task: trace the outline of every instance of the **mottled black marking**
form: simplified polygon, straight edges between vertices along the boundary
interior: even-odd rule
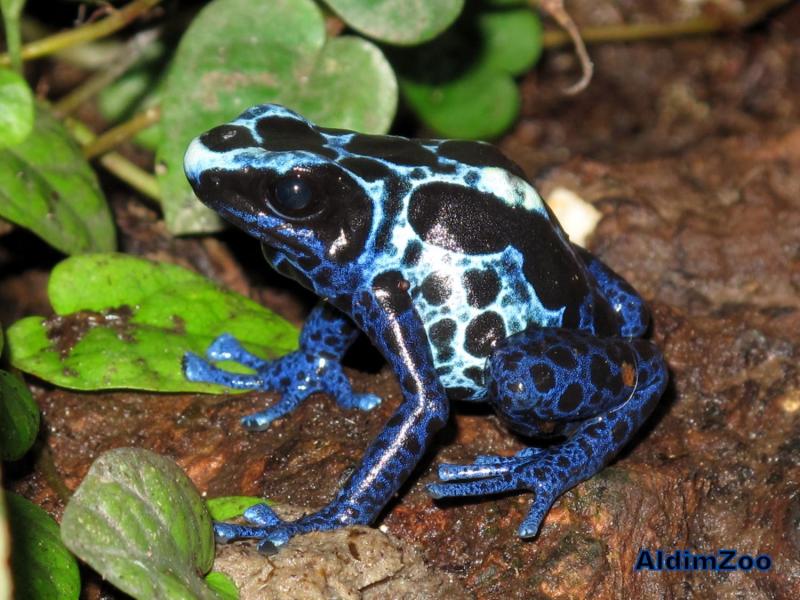
[[[615,425],[612,430],[612,436],[615,444],[621,444],[624,440],[627,435],[628,431],[628,426],[624,420],[620,420]]]
[[[437,306],[444,304],[451,294],[451,283],[448,277],[443,274],[434,272],[426,277],[420,285],[420,290],[426,301],[432,305]]]
[[[482,387],[484,383],[483,369],[474,366],[466,368],[463,372],[464,376],[474,382],[477,386]]]
[[[452,319],[448,318],[444,318],[434,323],[429,330],[429,339],[432,345],[440,352],[449,349],[457,328],[456,322]]]
[[[331,149],[324,146],[326,138],[304,121],[289,118],[277,117],[261,118],[256,125],[256,131],[262,139],[261,147],[268,151],[286,151],[290,152],[305,151],[312,152],[332,159],[337,158],[338,153]]]
[[[478,357],[488,357],[497,342],[505,338],[506,334],[504,322],[501,316],[493,311],[488,311],[479,315],[468,324],[465,331],[466,340],[465,345],[465,349],[472,355]]]
[[[310,254],[297,258],[296,262],[297,262],[299,266],[308,271],[313,270],[321,264],[321,259],[316,256]]]
[[[534,385],[538,391],[544,394],[550,391],[555,386],[555,377],[551,368],[545,364],[537,363],[530,369],[530,373],[533,380]]]
[[[577,383],[571,383],[564,391],[558,401],[558,407],[561,412],[567,414],[573,413],[581,403],[583,396],[583,390],[581,385]]]
[[[494,269],[489,268],[484,270],[473,269],[465,272],[462,279],[465,287],[468,303],[477,308],[484,308],[495,301],[500,291],[500,281],[498,275]]]
[[[508,158],[498,149],[494,146],[483,142],[458,140],[443,141],[437,150],[441,156],[469,165],[481,168],[490,167],[498,167],[526,180],[525,174],[519,166]]]
[[[378,274],[373,280],[373,290],[381,305],[387,311],[394,314],[400,314],[408,310],[412,309],[411,299],[407,290],[407,282],[399,271],[388,271]]]
[[[421,256],[422,248],[422,244],[418,240],[414,240],[409,242],[405,249],[402,260],[403,264],[407,266],[416,266],[418,263]]]
[[[606,360],[598,355],[592,357],[590,369],[591,379],[594,386],[598,388],[603,388],[607,386],[612,378],[612,374],[609,366]]]
[[[218,152],[222,152],[256,146],[257,142],[252,135],[251,131],[247,127],[232,125],[222,125],[211,130],[200,136],[200,141],[211,150]]]
[[[367,158],[359,157],[347,157],[338,162],[344,168],[350,171],[357,176],[369,182],[380,181],[388,181],[394,177],[392,170],[384,164],[378,161]]]
[[[577,362],[575,357],[569,349],[562,347],[556,347],[547,351],[546,356],[554,363],[558,366],[570,370],[577,367]]]
[[[379,158],[395,164],[409,166],[434,167],[438,166],[438,159],[436,155],[416,142],[405,138],[393,136],[363,135],[355,134],[345,146],[344,149],[354,154]]]

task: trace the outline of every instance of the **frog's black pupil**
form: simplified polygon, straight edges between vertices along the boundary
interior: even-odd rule
[[[301,179],[294,177],[289,177],[279,180],[275,187],[275,201],[277,209],[288,211],[295,211],[304,209],[311,203],[312,197],[311,187]]]

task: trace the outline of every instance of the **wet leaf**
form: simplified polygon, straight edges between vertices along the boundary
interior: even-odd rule
[[[205,580],[207,585],[218,594],[218,596],[224,600],[238,600],[240,596],[237,588],[233,580],[223,572],[213,571],[206,576]]]
[[[11,562],[16,598],[31,600],[48,600],[54,598],[68,600],[79,597],[80,589],[80,578],[76,560],[62,543],[58,525],[44,510],[17,494],[6,492],[5,497],[11,534],[12,553]]]
[[[196,200],[183,174],[183,156],[191,139],[217,125],[230,121],[250,106],[270,102],[283,104],[322,125],[381,133],[387,131],[396,110],[397,86],[393,71],[378,48],[364,39],[345,36],[327,40],[323,16],[316,4],[310,0],[265,0],[255,3],[250,0],[214,0],[200,12],[182,39],[169,73],[162,97],[162,129],[171,133],[162,139],[158,152],[158,171],[166,220],[171,232],[180,233],[214,230],[220,226],[216,215]]]
[[[47,108],[41,105],[37,107],[34,130],[22,143],[0,151],[0,216],[32,231],[54,247],[68,254],[85,252],[114,250],[116,244],[114,227],[110,212],[93,171],[83,157],[79,149],[63,127]]]
[[[122,254],[96,254],[73,257],[59,263],[51,274],[48,291],[56,318],[30,317],[17,322],[7,332],[11,361],[17,368],[60,386],[85,390],[124,388],[160,391],[218,391],[226,389],[220,386],[186,381],[182,374],[181,361],[186,350],[203,355],[210,342],[222,333],[231,333],[251,351],[264,357],[271,357],[289,352],[297,347],[298,332],[295,327],[251,300],[221,288],[198,274],[174,265],[154,262]]]
[[[0,459],[5,460],[16,460],[22,457],[32,445],[36,438],[39,424],[39,410],[24,382],[13,374],[0,370]]]
[[[5,69],[0,69],[0,147],[12,146],[20,143],[26,139],[33,129],[34,121],[34,100],[33,95],[25,79],[13,71]]]
[[[96,460],[66,507],[62,521],[62,540],[75,554],[122,591],[138,598],[185,598],[214,599],[220,597],[208,587],[200,575],[209,571],[214,560],[214,539],[210,518],[203,502],[190,480],[173,461],[143,449],[121,448],[104,453]]]
[[[538,16],[528,7],[513,7],[511,2],[500,3],[496,0],[486,0],[472,5],[452,28],[435,40],[420,47],[394,51],[391,56],[398,67],[402,93],[407,102],[427,125],[446,137],[475,139],[495,137],[507,129],[517,116],[520,103],[519,90],[512,77],[527,71],[539,58],[541,51],[541,26]]]
[[[428,41],[446,29],[456,18],[463,8],[464,0],[440,0],[436,2],[400,0],[325,0],[328,5],[352,28],[368,36],[390,44],[411,45]]]
[[[216,521],[226,521],[243,515],[244,511],[254,505],[264,503],[269,504],[269,501],[262,498],[246,496],[227,496],[225,497],[211,498],[206,501],[207,507],[212,518]]]

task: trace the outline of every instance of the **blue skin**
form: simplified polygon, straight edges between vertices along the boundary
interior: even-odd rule
[[[650,319],[641,299],[625,281],[589,253],[570,244],[565,233],[519,169],[492,146],[477,142],[417,140],[321,128],[279,105],[261,105],[193,140],[185,157],[185,171],[198,197],[229,221],[260,240],[268,261],[280,272],[299,281],[325,299],[308,317],[297,352],[269,362],[247,353],[229,334],[216,339],[203,357],[187,353],[183,368],[189,380],[221,383],[235,388],[280,391],[281,399],[266,410],[242,419],[247,429],[264,430],[314,392],[328,392],[342,407],[368,410],[381,402],[375,395],[354,393],[338,362],[360,329],[384,356],[398,377],[404,400],[331,503],[318,512],[287,523],[262,504],[244,513],[250,525],[216,524],[218,539],[259,538],[263,550],[273,549],[297,534],[373,522],[425,453],[437,431],[448,422],[450,399],[488,402],[511,429],[528,437],[551,438],[549,446],[527,448],[511,457],[479,456],[472,465],[439,465],[439,482],[427,486],[433,498],[474,496],[526,490],[536,494],[530,511],[518,530],[521,537],[534,537],[553,502],[565,491],[598,472],[624,447],[655,407],[667,383],[667,371],[657,347],[641,338]],[[255,371],[250,376],[226,372],[213,363],[233,359]]]

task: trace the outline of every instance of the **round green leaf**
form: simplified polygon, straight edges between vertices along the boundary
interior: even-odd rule
[[[328,5],[352,28],[368,36],[387,43],[401,45],[411,45],[421,43],[432,39],[451,25],[463,9],[464,0],[439,0],[435,2],[415,0],[325,0]]]
[[[210,570],[214,556],[214,540],[210,517],[202,500],[189,479],[175,463],[166,458],[142,449],[121,448],[104,453],[94,462],[87,475],[70,500],[63,515],[61,536],[66,546],[119,589],[137,598],[185,598],[211,599],[220,598],[205,583],[199,575]]]
[[[218,392],[225,389],[220,386],[187,381],[182,374],[181,362],[186,350],[201,354],[218,335],[230,332],[255,354],[271,357],[289,352],[297,347],[298,333],[295,327],[249,299],[221,288],[198,274],[174,265],[154,262],[122,254],[93,254],[73,257],[59,263],[52,272],[48,288],[50,299],[57,316],[48,320],[41,317],[30,317],[17,322],[7,332],[11,361],[17,368],[60,386],[85,390],[123,388],[162,391],[193,391]]]
[[[38,106],[34,130],[22,143],[0,151],[0,216],[31,230],[51,245],[67,254],[96,251],[111,251],[116,245],[114,226],[111,215],[94,172],[83,157],[80,150],[61,124],[45,106]]]
[[[33,95],[25,79],[13,71],[5,69],[0,69],[0,147],[11,146],[20,143],[26,139],[33,129],[34,119],[34,100]]]
[[[161,140],[158,151],[158,173],[167,225],[175,233],[206,231],[219,227],[218,217],[195,199],[183,173],[183,156],[191,139],[215,126],[229,121],[252,105],[270,102],[282,103],[324,126],[383,133],[388,129],[396,109],[397,86],[393,71],[379,50],[366,40],[344,37],[327,40],[323,16],[312,0],[214,0],[195,19],[181,41],[167,79],[162,99],[162,130],[171,132]]]
[[[512,76],[527,71],[541,54],[541,25],[537,15],[529,8],[516,8],[497,4],[498,0],[484,2],[472,4],[459,21],[443,35],[429,43],[417,48],[394,51],[392,55],[400,72],[401,90],[406,101],[424,122],[443,136],[470,139],[494,137],[506,130],[513,122],[519,110],[519,93]]]
[[[257,504],[268,503],[270,502],[262,498],[246,496],[225,496],[206,500],[207,507],[212,518],[216,521],[223,521],[232,519],[243,515],[244,511]]]
[[[22,457],[35,441],[39,424],[39,410],[24,382],[20,378],[0,369],[0,457],[4,460],[16,460]]]
[[[538,15],[529,8],[528,9],[489,11],[478,14],[478,24],[484,46],[480,67],[517,76],[527,71],[539,60],[542,49],[542,26]]]
[[[54,598],[68,600],[79,597],[80,589],[80,579],[76,560],[62,543],[58,526],[44,510],[17,494],[6,492],[6,501],[11,537],[12,553],[11,562],[15,591],[15,598],[23,598],[33,600],[48,600]]]
[[[407,102],[427,125],[445,137],[469,139],[478,139],[496,137],[509,127],[518,113],[520,101],[517,86],[508,75],[487,70],[478,70],[450,82],[437,85],[420,83],[410,80],[401,80],[403,93]]]

